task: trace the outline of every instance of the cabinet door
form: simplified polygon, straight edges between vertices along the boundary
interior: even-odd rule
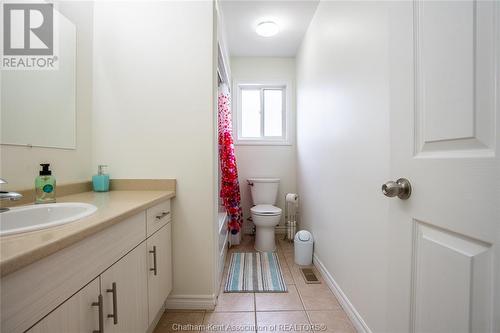
[[[101,291],[103,296],[104,306],[104,332],[109,333],[113,332],[120,333],[132,333],[145,332],[148,327],[147,283],[147,277],[146,248],[145,241],[104,272],[101,276]]]
[[[98,302],[98,297],[100,293],[99,288],[99,278],[96,278],[90,283],[62,304],[34,326],[27,331],[30,333],[52,333],[56,332],[87,333],[99,330],[99,306],[93,306],[93,302]]]
[[[163,227],[147,239],[147,245],[149,257],[148,282],[149,310],[149,323],[150,325],[162,307],[172,288],[172,258],[171,235],[171,223],[170,223]]]

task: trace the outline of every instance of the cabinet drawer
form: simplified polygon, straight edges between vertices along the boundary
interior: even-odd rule
[[[147,226],[146,228],[148,237],[158,230],[163,226],[168,223],[171,219],[171,215],[170,200],[167,200],[152,207],[147,210]]]

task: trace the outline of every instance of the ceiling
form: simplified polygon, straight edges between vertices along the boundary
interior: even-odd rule
[[[265,0],[222,0],[220,3],[229,52],[231,56],[274,56],[291,57],[295,56],[299,46],[317,7],[319,0],[283,0],[279,1]],[[262,37],[256,34],[255,29],[256,25],[264,20],[272,20],[280,26],[280,32],[272,37]]]

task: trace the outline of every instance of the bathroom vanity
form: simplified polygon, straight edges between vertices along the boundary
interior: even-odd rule
[[[1,332],[133,332],[145,332],[152,331],[164,310],[164,303],[172,288],[172,217],[170,200],[175,194],[175,190],[155,190],[113,191],[106,193],[85,192],[58,198],[58,202],[79,202],[90,203],[98,207],[95,214],[73,223],[55,228],[7,236],[0,238],[1,298]]]

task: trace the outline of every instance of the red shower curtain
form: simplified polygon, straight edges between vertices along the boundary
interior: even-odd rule
[[[221,184],[220,195],[222,202],[225,207],[229,217],[228,227],[233,239],[232,243],[238,243],[240,230],[243,222],[242,215],[242,211],[240,203],[240,192],[237,167],[232,134],[232,123],[230,106],[230,95],[227,86],[224,84],[219,87],[218,106],[218,134],[219,152],[221,175]]]

